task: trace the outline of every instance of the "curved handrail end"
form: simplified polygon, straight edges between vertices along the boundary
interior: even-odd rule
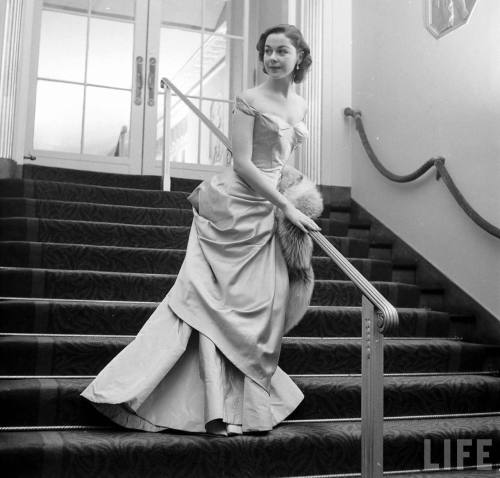
[[[385,336],[390,335],[395,335],[399,328],[399,319],[397,311],[393,305],[389,303],[385,303],[381,308],[376,311],[377,317],[377,326],[380,332]]]

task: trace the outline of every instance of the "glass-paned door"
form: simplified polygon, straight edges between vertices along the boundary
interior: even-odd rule
[[[27,149],[37,157],[37,164],[92,170],[142,174],[142,164],[144,101],[142,89],[144,85],[144,59],[146,50],[148,2],[131,0],[37,0],[38,4],[35,27],[38,32],[38,53],[33,66],[32,134]]]
[[[236,94],[246,87],[248,38],[248,0],[151,0],[148,46],[150,55],[154,55],[158,65],[154,107],[146,110],[145,127],[144,171],[150,174],[161,174],[162,164],[164,92],[160,87],[161,78],[166,77],[226,135],[230,135],[231,102]],[[225,147],[187,106],[181,99],[173,94],[170,111],[170,142],[169,149],[170,171],[172,176],[203,178],[226,166],[229,158]]]
[[[231,102],[235,94],[245,87],[247,75],[248,0],[34,0],[38,6],[34,31],[38,42],[33,66],[31,132],[27,151],[37,157],[37,164],[100,171],[162,175],[163,114],[163,90],[159,87],[162,76],[168,78],[228,136]],[[170,125],[170,160],[172,176],[203,178],[226,165],[228,156],[225,148],[190,109],[175,95],[169,111]]]

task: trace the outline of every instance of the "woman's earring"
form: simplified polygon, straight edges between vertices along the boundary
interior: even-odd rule
[[[299,63],[297,63],[296,66],[296,70],[297,70],[301,69],[299,67]]]

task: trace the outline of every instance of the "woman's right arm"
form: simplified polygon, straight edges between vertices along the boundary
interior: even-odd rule
[[[311,219],[300,211],[282,194],[278,191],[275,187],[251,161],[254,123],[254,117],[237,110],[233,113],[232,132],[233,170],[257,192],[282,210],[285,215],[290,221],[304,232],[311,230],[320,230],[319,226]]]

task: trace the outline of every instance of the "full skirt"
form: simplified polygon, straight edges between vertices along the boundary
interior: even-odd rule
[[[174,285],[141,329],[135,339],[110,362],[81,394],[101,412],[122,426],[149,431],[172,429],[193,432],[205,432],[207,423],[219,419],[227,425],[227,431],[235,433],[270,430],[294,411],[305,396],[278,364],[285,322],[285,312],[289,289],[287,269],[275,233],[274,206],[261,197],[230,169],[200,184],[191,195],[194,217],[190,232],[185,259]],[[268,180],[277,181],[274,174]]]

